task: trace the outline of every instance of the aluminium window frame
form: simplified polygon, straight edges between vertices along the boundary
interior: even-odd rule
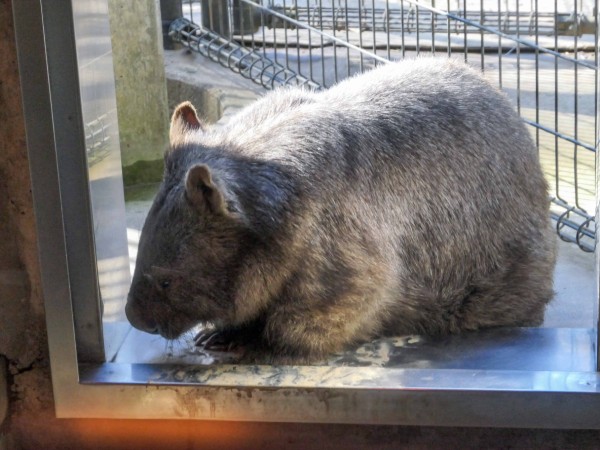
[[[74,418],[201,419],[252,421],[468,426],[559,428],[600,428],[600,373],[589,372],[429,369],[393,369],[374,367],[306,367],[224,366],[220,368],[150,364],[78,363],[73,307],[73,301],[100,301],[94,274],[78,278],[76,264],[95,262],[89,189],[76,189],[64,179],[65,171],[72,171],[70,181],[76,185],[87,180],[78,170],[85,171],[85,145],[70,0],[20,0],[13,3],[26,126],[27,142],[32,178],[43,292],[46,311],[52,378],[57,417]],[[78,220],[82,232],[75,234],[65,232],[71,220]],[[65,149],[73,156],[65,158]]]

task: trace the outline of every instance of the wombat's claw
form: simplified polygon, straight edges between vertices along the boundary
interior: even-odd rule
[[[194,339],[196,347],[202,347],[207,350],[224,351],[230,351],[238,345],[235,342],[228,338],[228,337],[225,333],[217,331],[211,332],[200,332]]]
[[[217,332],[208,332],[205,330],[201,330],[194,336],[193,341],[195,346],[202,346],[212,335],[216,333]]]
[[[204,331],[199,333],[195,336],[194,341],[196,346],[201,346],[206,348],[215,343],[219,337],[220,333],[216,331]]]

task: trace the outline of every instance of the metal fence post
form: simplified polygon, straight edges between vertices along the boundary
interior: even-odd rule
[[[232,35],[243,35],[255,33],[258,29],[260,22],[260,13],[253,6],[237,0],[201,0],[202,18],[202,27],[210,30],[225,38],[232,39]]]
[[[261,21],[260,16],[262,15],[253,6],[239,0],[233,0],[231,14],[233,21],[233,33],[239,35],[253,34],[253,33],[257,32]]]
[[[203,28],[207,28],[223,37],[230,38],[231,31],[230,22],[230,14],[229,1],[217,0],[201,0],[201,24]]]
[[[177,48],[178,44],[171,40],[168,35],[169,29],[171,22],[183,16],[182,9],[182,4],[181,0],[160,0],[160,9],[163,40],[163,47],[167,50],[172,50]]]

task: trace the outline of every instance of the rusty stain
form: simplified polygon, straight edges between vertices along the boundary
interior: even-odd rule
[[[200,416],[200,409],[198,405],[199,395],[203,391],[189,390],[182,391],[178,389],[174,389],[176,397],[176,404],[175,411],[178,416],[183,417],[195,418]],[[213,405],[214,401],[211,404],[211,417],[214,417]]]

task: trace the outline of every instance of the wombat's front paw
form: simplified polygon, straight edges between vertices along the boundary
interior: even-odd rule
[[[218,330],[209,328],[201,330],[194,338],[194,343],[196,347],[200,347],[205,350],[216,351],[222,351],[229,352],[243,345],[243,344],[239,339],[239,335],[229,330]]]
[[[236,351],[249,347],[259,345],[261,341],[262,325],[258,323],[251,323],[243,326],[223,328],[212,327],[203,329],[198,333],[194,339],[195,345],[205,350],[214,351]]]

